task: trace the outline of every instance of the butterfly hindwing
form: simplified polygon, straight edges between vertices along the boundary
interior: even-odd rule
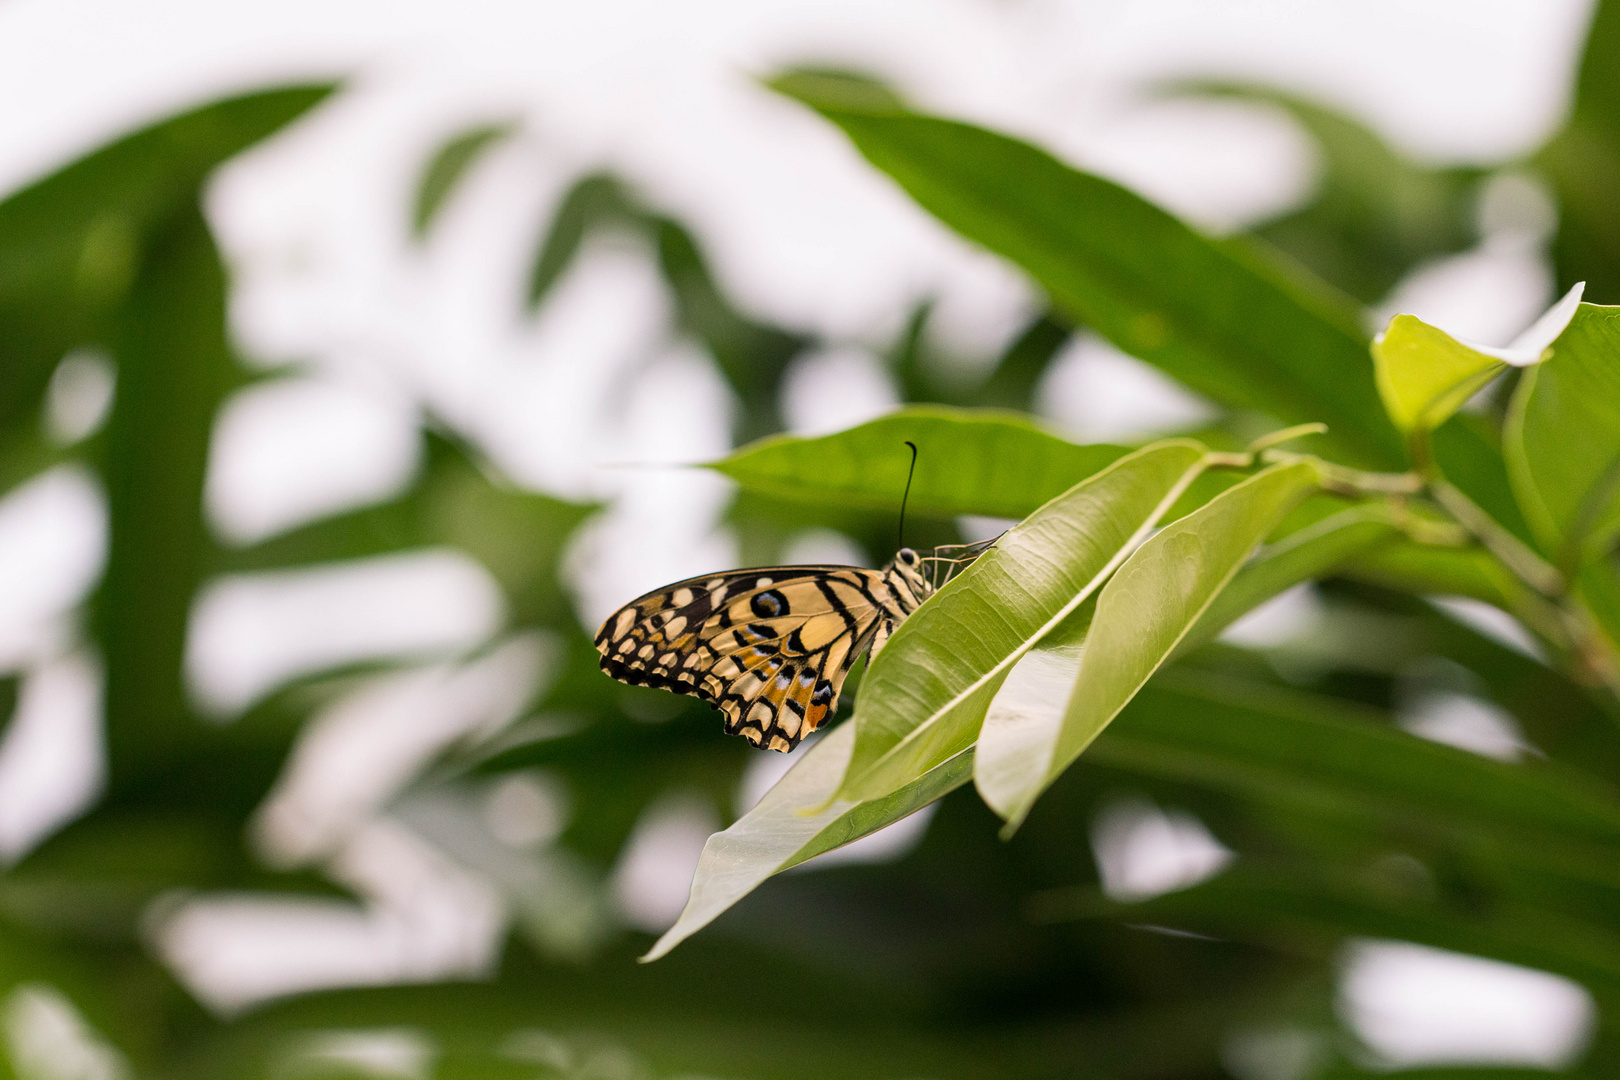
[[[844,679],[856,659],[916,606],[916,598],[892,590],[885,573],[855,567],[807,566],[738,571],[680,582],[640,597],[608,618],[595,638],[603,670],[620,681],[666,689],[704,699],[723,712],[728,733],[741,734],[753,744],[786,751],[822,724],[835,708]]]

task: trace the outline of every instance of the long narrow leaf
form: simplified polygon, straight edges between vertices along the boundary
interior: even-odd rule
[[[700,857],[688,901],[678,920],[642,959],[656,960],[724,912],[772,875],[869,834],[907,816],[969,780],[973,752],[967,750],[881,800],[862,801],[833,798],[846,769],[854,746],[855,724],[846,722],[818,742],[751,810],[729,828],[710,837]]]
[[[908,506],[918,514],[1021,517],[1129,452],[1128,448],[1108,445],[1077,445],[1050,433],[1020,414],[995,410],[970,410],[939,406],[908,407],[840,433],[821,437],[773,436],[745,447],[709,466],[735,480],[746,489],[780,499],[845,507],[895,511],[905,485],[910,457],[904,443],[909,440],[919,448]]]
[[[1103,589],[1060,725],[1033,750],[1006,726],[986,731],[980,746],[980,790],[989,805],[1016,829],[1045,788],[1073,762],[1164,662],[1257,545],[1299,501],[1315,489],[1319,478],[1313,465],[1302,463],[1274,466],[1227,491],[1197,511],[1165,528],[1139,549]]]
[[[1564,847],[1595,864],[1613,864],[1612,856],[1593,858],[1620,846],[1620,795],[1589,777],[1549,762],[1505,763],[1396,730],[1384,714],[1335,699],[1206,673],[1173,669],[1153,680],[1089,750],[1086,758],[1108,766],[1196,784],[1264,803],[1285,814],[1305,805],[1338,815],[1383,817],[1419,831],[1448,832],[1465,829],[1548,853]]]
[[[838,125],[873,164],[889,174],[922,206],[968,238],[1019,264],[1044,286],[1064,313],[1201,392],[1226,404],[1260,410],[1288,422],[1324,421],[1332,429],[1327,442],[1360,463],[1385,468],[1401,464],[1403,450],[1381,407],[1354,305],[1328,287],[1271,265],[1256,247],[1235,241],[1215,242],[1117,184],[1074,169],[1034,146],[974,126],[909,112],[892,103],[827,93],[825,82],[788,74],[774,81],[775,88],[804,102]]]
[[[1136,452],[1048,503],[1019,525],[901,625],[865,675],[856,712],[856,743],[841,794],[853,798],[874,798],[892,792],[972,744],[991,699],[1014,662],[1090,597],[1148,534],[1202,470],[1205,448],[1189,440],[1174,440]]]
[[[515,125],[509,122],[475,126],[450,139],[440,147],[424,169],[418,184],[412,218],[413,235],[418,241],[426,237],[439,213],[459,182],[487,151],[515,130]]]
[[[1197,887],[1133,905],[1106,903],[1074,893],[1048,894],[1037,900],[1033,914],[1042,921],[1055,921],[1065,916],[1110,917],[1234,936],[1274,946],[1295,947],[1313,937],[1329,948],[1335,940],[1355,936],[1404,940],[1538,968],[1579,980],[1609,1005],[1620,1002],[1620,937],[1609,927],[1517,905],[1476,912],[1459,911],[1420,898],[1393,896],[1362,883],[1328,879],[1256,866],[1241,866]]]

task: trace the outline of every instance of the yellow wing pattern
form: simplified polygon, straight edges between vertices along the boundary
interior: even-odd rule
[[[671,690],[706,700],[724,715],[726,732],[745,736],[753,745],[788,752],[833,714],[847,673],[861,654],[879,649],[897,624],[918,606],[932,588],[914,571],[915,553],[905,552],[913,562],[879,571],[847,566],[798,566],[741,570],[681,581],[638,598],[609,617],[594,638],[603,671],[622,682]]]

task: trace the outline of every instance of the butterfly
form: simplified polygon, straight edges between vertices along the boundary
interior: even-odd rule
[[[925,555],[905,547],[881,570],[835,565],[782,566],[736,570],[680,581],[644,595],[619,609],[604,622],[595,638],[602,670],[620,682],[669,690],[705,700],[723,714],[727,734],[740,734],[755,746],[788,752],[833,714],[846,676],[862,654],[876,655],[899,624],[993,542],[936,548]]]

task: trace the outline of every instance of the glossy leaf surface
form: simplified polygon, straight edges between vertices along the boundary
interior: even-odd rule
[[[893,791],[972,744],[989,703],[1012,665],[1099,589],[1151,531],[1202,469],[1204,447],[1179,439],[1144,448],[1056,498],[1011,530],[898,628],[865,675],[857,704],[855,749],[841,794],[874,799]]]
[[[1620,533],[1620,308],[1582,304],[1566,332],[1556,341],[1554,358],[1527,373],[1515,392],[1505,437],[1511,480],[1524,513],[1545,550],[1575,562],[1583,551],[1598,552],[1609,546]]]
[[[1402,431],[1429,430],[1439,426],[1507,366],[1526,367],[1540,363],[1575,313],[1583,289],[1578,285],[1505,348],[1495,348],[1463,342],[1411,315],[1396,315],[1372,344],[1378,388],[1391,419]]]
[[[1259,543],[1317,484],[1316,468],[1304,463],[1274,466],[1229,490],[1198,510],[1164,528],[1132,555],[1102,590],[1060,725],[1033,753],[1024,738],[1011,738],[1013,725],[999,727],[979,744],[987,779],[979,785],[987,803],[1016,828],[1038,797],[1075,759],[1164,662]],[[1038,721],[1050,732],[1050,721]]]
[[[1129,448],[1107,445],[1078,445],[1058,437],[1020,414],[991,410],[970,410],[916,405],[836,434],[812,438],[779,435],[745,446],[710,467],[734,479],[746,489],[781,499],[898,512],[911,458],[904,441],[916,443],[919,452],[908,505],[916,514],[946,516],[966,514],[1016,518],[1025,516],[1055,496],[1122,457]]]

